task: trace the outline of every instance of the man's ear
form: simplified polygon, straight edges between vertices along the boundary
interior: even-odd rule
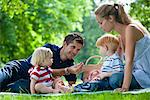
[[[63,43],[63,47],[66,46],[67,46],[67,44],[65,40]]]

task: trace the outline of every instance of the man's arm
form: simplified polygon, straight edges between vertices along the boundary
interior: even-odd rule
[[[65,69],[63,68],[59,69],[53,69],[53,73],[51,74],[55,77],[56,76],[61,76],[65,75]]]
[[[73,74],[77,74],[81,71],[83,64],[84,63],[80,63],[71,67],[69,67],[58,69],[53,69],[53,74],[52,72],[53,76],[59,76]]]

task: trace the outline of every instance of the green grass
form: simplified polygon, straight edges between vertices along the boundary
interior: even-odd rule
[[[80,94],[72,95],[68,94],[61,96],[37,96],[23,95],[19,94],[21,95],[0,95],[0,100],[150,100],[150,93],[145,93],[133,95],[134,94],[128,94],[112,93],[103,93],[99,94]]]

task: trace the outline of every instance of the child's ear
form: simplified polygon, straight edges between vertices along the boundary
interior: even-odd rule
[[[106,51],[108,51],[108,46],[107,45],[103,46],[105,47]]]

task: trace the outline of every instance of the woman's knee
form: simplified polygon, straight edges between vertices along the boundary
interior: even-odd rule
[[[112,88],[115,89],[121,87],[123,80],[123,75],[124,75],[121,71],[120,73],[116,73],[112,74],[112,75],[109,79],[109,83]]]

